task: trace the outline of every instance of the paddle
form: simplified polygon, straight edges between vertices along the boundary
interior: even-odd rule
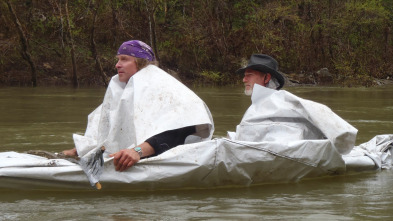
[[[105,147],[103,146],[101,147],[91,151],[82,157],[80,159],[78,163],[82,168],[86,175],[91,185],[92,186],[99,190],[101,189],[101,184],[99,183],[99,179],[103,171],[102,169],[104,164],[103,154],[105,151]]]
[[[29,154],[35,155],[51,159],[64,159],[76,164],[80,165],[87,177],[91,185],[97,189],[101,189],[101,184],[99,183],[99,179],[103,171],[103,167],[104,163],[103,154],[105,151],[105,146],[92,150],[86,154],[81,158],[77,156],[73,156],[65,155],[62,153],[52,153],[47,151],[37,150],[31,150],[26,152]]]

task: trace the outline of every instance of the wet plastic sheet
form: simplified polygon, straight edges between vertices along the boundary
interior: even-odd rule
[[[308,100],[300,98],[284,90],[278,91],[267,88],[256,84],[254,87],[252,97],[252,104],[245,113],[241,122],[236,129],[236,133],[232,135],[231,139],[235,140],[260,142],[263,141],[278,141],[282,143],[294,141],[324,139],[328,139],[340,154],[344,154],[349,153],[354,146],[356,138],[357,129],[352,126],[333,112],[327,106]]]
[[[192,188],[206,188],[230,186],[248,186],[258,184],[271,183],[295,182],[305,178],[310,178],[344,173],[356,170],[362,171],[367,170],[375,171],[377,169],[392,167],[392,149],[393,135],[379,135],[368,142],[358,146],[349,154],[343,156],[332,146],[330,140],[308,140],[288,142],[284,144],[280,142],[261,142],[235,141],[223,138],[198,143],[182,145],[169,150],[158,156],[142,160],[124,172],[116,172],[111,158],[105,158],[104,168],[100,181],[103,190],[146,190]],[[92,189],[86,176],[80,166],[63,159],[49,159],[28,154],[12,152],[2,152],[0,156],[0,186],[10,188],[35,189]],[[377,160],[369,156],[373,155],[380,156]]]
[[[348,155],[343,155],[343,159],[344,159],[347,166],[347,171],[361,171],[368,170],[393,169],[393,134],[386,134],[384,135],[378,135],[373,138],[369,141],[353,148],[353,149]]]
[[[241,142],[228,140],[223,138],[197,143],[178,146],[158,156],[142,160],[137,164],[124,172],[115,171],[112,160],[105,159],[104,170],[100,181],[103,190],[142,190],[188,188],[206,188],[228,186],[248,186],[256,184],[284,182],[294,182],[306,177],[315,177],[325,175],[341,173],[345,172],[345,165],[339,153],[332,147],[327,140],[303,141],[290,142],[286,146],[276,142]],[[70,188],[76,188],[91,189],[89,183],[81,168],[75,164],[59,160],[60,163],[41,166],[47,159],[25,154],[10,152],[0,153],[0,162],[8,158],[8,162],[0,164],[0,187],[14,187],[31,189]]]
[[[117,75],[112,78],[105,95],[103,103],[90,114],[88,118],[88,125],[84,135],[74,134],[74,141],[79,156],[83,156],[93,149],[98,149],[105,145],[106,153],[114,153],[120,150],[138,145],[150,137],[165,131],[196,125],[196,134],[187,140],[189,143],[207,140],[210,140],[214,131],[213,119],[209,110],[203,101],[191,90],[174,78],[159,68],[153,65],[149,65],[141,70],[131,77],[128,83],[120,82]]]

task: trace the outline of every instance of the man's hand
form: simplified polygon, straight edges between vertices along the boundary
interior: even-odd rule
[[[124,149],[120,151],[109,155],[110,157],[114,157],[114,165],[116,169],[116,171],[120,171],[121,172],[127,169],[132,166],[140,160],[140,156],[139,155],[135,150],[131,149]]]

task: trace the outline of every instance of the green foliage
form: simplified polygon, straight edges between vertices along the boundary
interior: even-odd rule
[[[282,0],[278,1],[266,0],[101,0],[86,1],[82,0],[69,1],[69,9],[72,35],[74,39],[79,67],[83,68],[83,79],[96,81],[94,62],[91,50],[91,32],[96,12],[94,39],[101,58],[109,75],[115,74],[113,58],[118,47],[122,42],[131,39],[138,39],[150,44],[155,43],[161,66],[177,70],[183,76],[191,78],[203,78],[203,82],[229,82],[232,74],[240,65],[240,61],[248,58],[253,53],[264,53],[275,57],[279,62],[281,72],[312,74],[322,68],[328,68],[337,83],[345,85],[371,85],[374,77],[385,78],[392,74],[393,66],[393,0],[328,0]],[[51,0],[35,1],[14,0],[13,3],[29,40],[33,58],[37,61],[39,69],[44,70],[43,63],[50,63],[59,70],[50,70],[61,74],[71,70],[68,56],[69,44],[66,32],[64,1]],[[0,22],[1,40],[10,43],[2,45],[11,58],[19,57],[18,47],[9,48],[4,46],[18,44],[18,38],[8,14],[4,3],[1,7],[2,15]],[[2,70],[9,71],[16,59],[1,58]]]
[[[209,71],[204,71],[202,72],[201,73],[201,74],[204,78],[205,79],[211,82],[216,83],[220,83],[222,81],[222,77],[221,73],[217,72]]]
[[[387,46],[386,41],[381,41],[381,39],[388,40],[386,34],[386,28],[390,27],[388,13],[382,5],[380,1],[364,1],[362,2],[347,2],[342,9],[341,17],[336,17],[334,23],[336,28],[333,29],[337,32],[332,33],[333,39],[337,46],[332,48],[337,58],[333,58],[333,66],[337,71],[338,80],[342,76],[351,76],[351,84],[364,84],[368,85],[372,78],[370,77],[380,77],[385,75],[380,72],[388,70],[381,70],[377,67],[383,66],[385,62],[389,62],[384,59],[384,53],[386,53]]]

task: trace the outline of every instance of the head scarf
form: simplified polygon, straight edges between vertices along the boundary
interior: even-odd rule
[[[151,61],[155,60],[155,56],[151,47],[145,43],[141,41],[137,40],[131,40],[125,42],[120,46],[118,50],[117,55],[127,55],[140,58],[146,59],[150,61]]]

